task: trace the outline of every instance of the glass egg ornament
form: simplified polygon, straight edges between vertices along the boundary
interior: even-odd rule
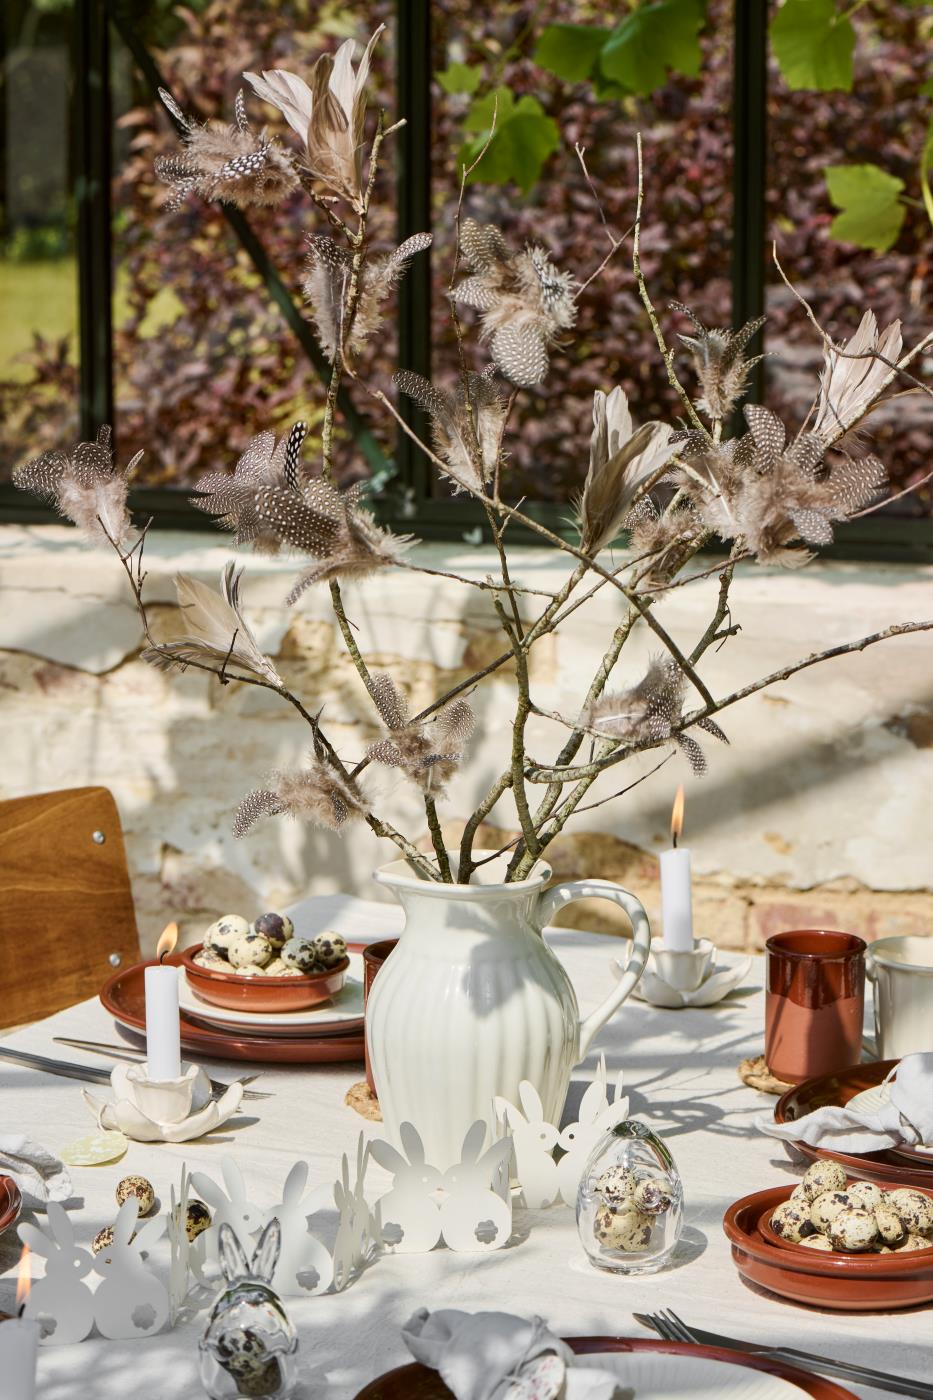
[[[578,1192],[576,1214],[578,1230],[585,1253],[594,1267],[622,1274],[652,1273],[666,1266],[681,1236],[683,1225],[683,1188],[679,1172],[667,1147],[644,1123],[628,1119],[609,1130],[595,1146],[583,1170]]]
[[[272,1219],[263,1230],[251,1260],[230,1225],[221,1223],[219,1235],[220,1264],[226,1284],[214,1302],[207,1328],[199,1343],[199,1365],[201,1380],[209,1400],[238,1400],[242,1397],[263,1397],[267,1400],[287,1400],[293,1393],[297,1372],[298,1337],[284,1307],[270,1283],[278,1259],[281,1237],[279,1219]]]

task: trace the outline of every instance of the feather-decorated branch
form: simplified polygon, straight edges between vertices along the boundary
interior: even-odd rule
[[[243,615],[238,592],[243,570],[230,561],[223,570],[220,593],[182,572],[175,579],[178,604],[187,631],[185,635],[145,648],[142,658],[163,671],[195,659],[219,661],[226,667],[237,667],[264,679],[274,686],[282,686],[282,681],[271,660],[261,651]]]

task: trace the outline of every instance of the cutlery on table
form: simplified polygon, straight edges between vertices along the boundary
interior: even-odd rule
[[[104,1069],[50,1058],[6,1047],[0,1047],[0,1058],[48,1073],[99,1084],[111,1084],[110,1073]],[[216,1100],[230,1087],[229,1083],[210,1079],[212,1098]],[[247,1089],[243,1097],[252,1099],[270,1097]]]
[[[95,1042],[57,1036],[53,1038],[54,1043],[66,1045],[92,1053],[104,1055],[108,1058],[134,1062],[140,1062],[146,1058],[146,1050],[123,1043],[119,1044],[100,1042]],[[271,1093],[245,1089],[245,1087],[261,1077],[261,1071],[251,1075],[238,1077],[230,1082],[210,1080],[213,1089],[225,1090],[232,1083],[239,1083],[244,1086],[244,1098],[261,1099],[272,1097]]]
[[[738,1354],[754,1355],[800,1367],[805,1367],[839,1379],[925,1400],[933,1400],[933,1385],[879,1371],[854,1363],[837,1361],[790,1347],[772,1346],[742,1341],[685,1325],[675,1313],[668,1309],[656,1314],[633,1314],[636,1320],[655,1331],[665,1340],[704,1344],[734,1351]]]

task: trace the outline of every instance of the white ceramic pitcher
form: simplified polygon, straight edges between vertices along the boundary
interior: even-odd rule
[[[528,1078],[539,1092],[546,1115],[554,1122],[563,1107],[572,1068],[585,1056],[596,1034],[631,993],[644,968],[651,942],[648,918],[638,898],[612,882],[600,880],[567,881],[544,891],[552,870],[542,862],[524,882],[500,883],[503,866],[491,862],[476,872],[481,883],[466,885],[434,883],[417,877],[403,860],[384,866],[374,878],[391,889],[405,911],[406,923],[399,942],[372,984],[365,1017],[369,1059],[387,1134],[397,1145],[399,1124],[412,1120],[423,1137],[428,1162],[444,1170],[458,1160],[466,1129],[479,1118],[493,1126],[493,1098],[499,1094],[517,1103],[520,1081]],[[585,897],[603,897],[622,907],[632,924],[634,940],[626,969],[603,1002],[582,1020],[570,978],[542,936],[542,930],[565,903]]]
[[[874,985],[873,999],[877,1054],[880,1059],[898,1059],[910,1053],[933,1051],[933,940],[927,936],[904,935],[884,938],[869,945],[866,954],[866,972]]]

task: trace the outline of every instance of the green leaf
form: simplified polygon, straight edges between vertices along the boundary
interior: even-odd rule
[[[483,72],[482,67],[456,62],[449,65],[446,70],[436,73],[436,79],[445,92],[451,95],[471,95],[476,92],[482,80]]]
[[[646,96],[666,84],[668,69],[692,76],[699,76],[701,56],[698,34],[704,23],[704,9],[699,0],[661,0],[654,4],[642,4],[628,15],[614,31],[600,53],[599,68],[604,78],[622,85],[631,92]]]
[[[885,251],[893,245],[899,234],[906,212],[899,198],[905,182],[872,164],[826,167],[825,172],[829,193],[833,203],[841,211],[831,223],[830,232],[834,238],[866,248]]]
[[[851,91],[853,82],[853,53],[856,37],[852,23],[836,10],[834,0],[786,0],[771,23],[771,46],[788,87],[792,91],[804,89]]]
[[[458,167],[473,165],[488,140],[489,145],[476,168],[467,179],[469,183],[505,184],[513,180],[527,195],[537,181],[545,161],[560,145],[559,129],[556,122],[546,115],[537,99],[526,95],[516,101],[510,89],[500,88],[473,103],[464,126],[467,131],[479,133],[463,146],[457,157]],[[498,103],[495,130],[490,141],[493,105],[497,97]]]
[[[542,32],[533,55],[533,61],[542,68],[569,82],[577,82],[588,78],[592,73],[600,53],[611,32],[607,29],[571,24],[556,24],[546,27]]]

